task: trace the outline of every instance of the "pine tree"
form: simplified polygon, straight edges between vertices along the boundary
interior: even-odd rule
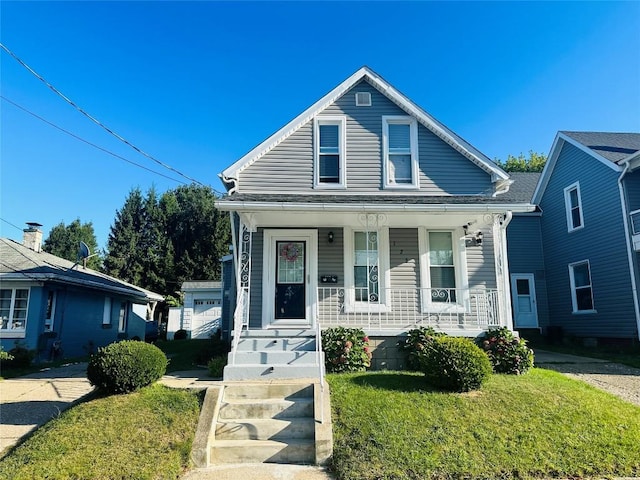
[[[78,254],[81,240],[87,245],[92,255],[87,261],[87,267],[97,270],[101,268],[102,261],[97,242],[92,222],[85,223],[81,223],[80,219],[76,219],[67,226],[62,222],[52,228],[43,245],[43,250],[47,252],[73,262],[80,261]]]

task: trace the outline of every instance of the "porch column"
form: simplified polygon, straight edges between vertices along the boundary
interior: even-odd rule
[[[252,215],[248,214],[240,214],[238,218],[232,213],[231,215],[234,250],[234,257],[237,289],[236,308],[234,314],[234,330],[238,332],[249,325],[250,290],[251,274],[252,240],[252,235],[256,230]],[[237,230],[235,224],[237,219],[238,223]]]
[[[504,214],[499,214],[493,215],[492,231],[493,237],[496,277],[498,293],[499,311],[500,325],[513,330],[513,321],[511,309],[511,301],[509,277],[509,270],[507,252],[506,229],[512,217],[511,211]]]

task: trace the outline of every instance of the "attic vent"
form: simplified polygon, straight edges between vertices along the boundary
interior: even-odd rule
[[[356,106],[371,106],[371,94],[368,92],[357,92],[355,96],[356,102]]]

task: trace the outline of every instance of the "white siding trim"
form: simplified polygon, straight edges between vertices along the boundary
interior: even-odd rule
[[[568,264],[570,284],[570,289],[572,304],[572,314],[588,314],[597,313],[595,306],[595,298],[593,286],[593,279],[590,266],[590,261],[587,259]],[[593,308],[588,310],[579,310],[577,302],[576,288],[574,272],[574,267],[585,264],[586,263],[589,274],[591,294],[591,299]]]

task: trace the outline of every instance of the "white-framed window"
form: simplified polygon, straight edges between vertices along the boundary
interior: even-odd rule
[[[120,307],[119,313],[118,328],[118,332],[122,333],[127,330],[128,318],[128,302],[124,301],[126,302],[121,302]]]
[[[388,188],[419,188],[418,169],[418,136],[416,119],[409,116],[382,116],[383,127],[382,132],[384,185]]]
[[[2,288],[0,291],[0,336],[8,337],[15,336],[23,337],[26,331],[27,318],[30,288]]]
[[[365,106],[371,106],[372,104],[371,97],[371,93],[369,92],[356,92],[355,97],[356,102],[356,106],[362,107]]]
[[[213,308],[221,306],[221,299],[194,299],[194,314],[201,314]]]
[[[389,233],[388,228],[380,228],[376,230],[360,230],[344,227],[344,248],[345,308],[352,312],[377,312],[386,311],[386,292],[389,288]]]
[[[105,297],[104,305],[103,310],[103,314],[102,325],[105,326],[110,326],[112,322],[111,316],[112,308],[112,299],[109,297]]]
[[[422,293],[422,308],[423,312],[440,311],[466,311],[469,306],[469,296],[466,251],[464,233],[461,229],[419,229],[420,262]]]
[[[588,260],[584,260],[576,263],[569,264],[569,271],[573,313],[595,313],[592,283],[590,269],[590,264]]]
[[[346,185],[346,120],[344,116],[324,116],[315,118],[314,125],[314,157],[315,161],[314,176],[314,181],[315,187],[322,188],[344,188]]]
[[[570,232],[584,227],[583,211],[582,206],[579,181],[564,189],[564,194],[566,214],[568,231]]]
[[[45,317],[44,331],[47,332],[53,331],[54,325],[55,314],[56,302],[56,292],[53,290],[49,290],[47,294],[47,303]]]

